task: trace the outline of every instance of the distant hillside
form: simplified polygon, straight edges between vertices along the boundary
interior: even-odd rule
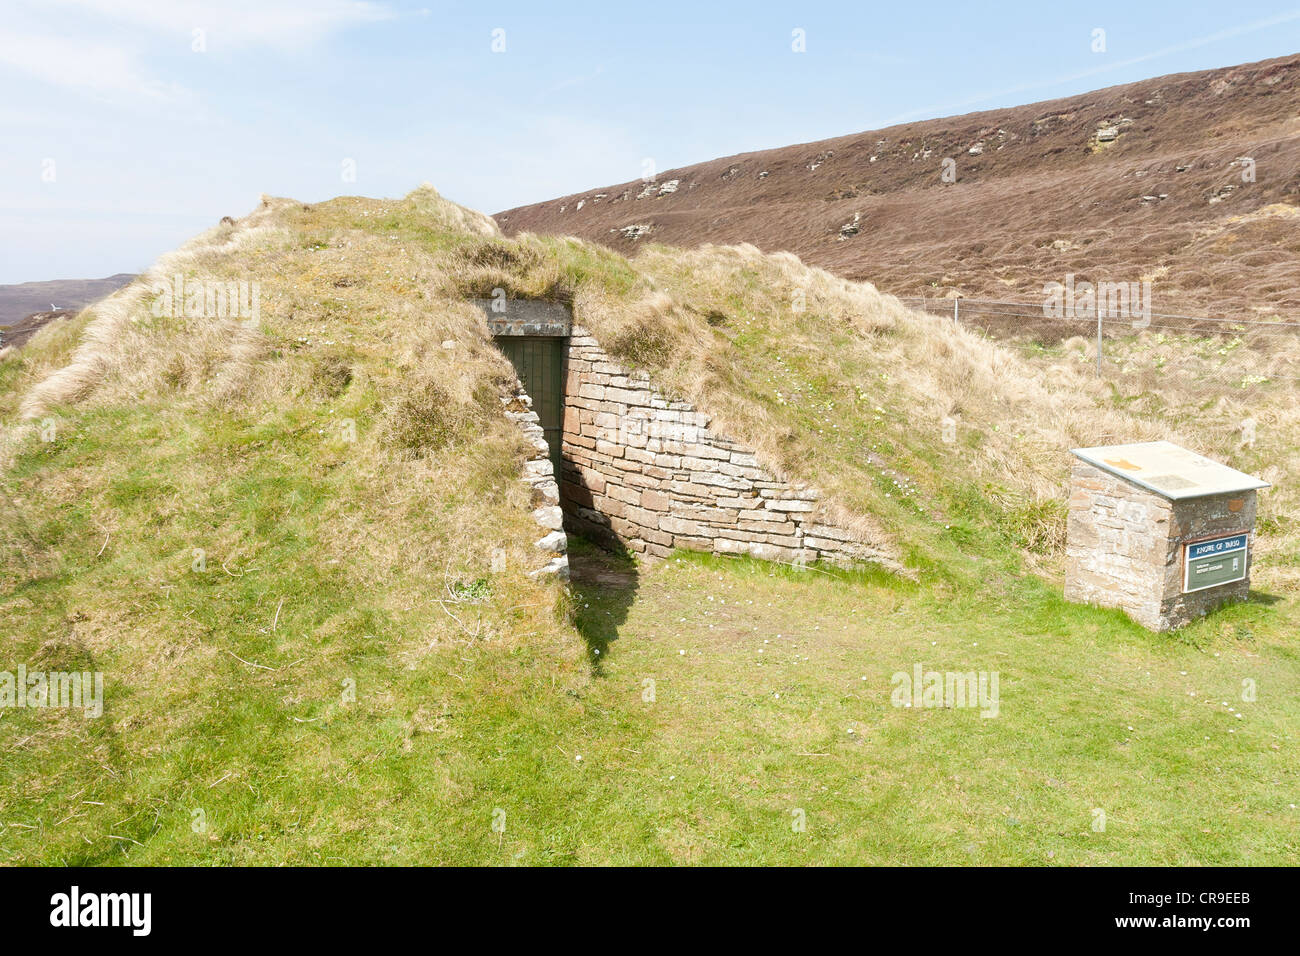
[[[120,289],[135,277],[131,274],[117,274],[101,279],[79,279],[39,281],[0,286],[0,327],[15,325],[35,313],[56,310],[78,310]]]
[[[61,309],[34,312],[15,324],[0,329],[0,348],[17,348],[23,345],[39,331],[47,325],[58,320],[66,319],[76,315],[78,310],[67,310]]]
[[[817,142],[728,157],[660,173],[653,182],[631,181],[501,212],[496,217],[504,230],[578,235],[630,253],[646,241],[678,245],[749,242],[768,252],[785,250],[851,279],[867,279],[894,295],[1038,300],[1044,284],[1070,273],[1096,281],[1152,281],[1156,311],[1231,314],[1247,306],[1264,313],[1300,318],[1300,54],[1231,68],[1172,75],[1038,104],[919,122]],[[943,182],[944,159],[952,159],[955,183]]]

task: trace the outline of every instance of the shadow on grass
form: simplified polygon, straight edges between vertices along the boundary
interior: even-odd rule
[[[1279,603],[1285,599],[1281,596],[1268,593],[1251,588],[1248,595],[1247,603],[1258,604],[1270,607]]]
[[[613,550],[598,544],[580,535],[571,533],[567,536],[571,587],[575,597],[574,624],[588,646],[588,653],[595,675],[603,675],[603,662],[609,653],[610,646],[617,638],[636,595],[639,580],[637,566],[631,554],[621,547]]]

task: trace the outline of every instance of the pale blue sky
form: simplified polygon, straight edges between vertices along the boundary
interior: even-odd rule
[[[244,215],[264,192],[314,201],[345,193],[395,197],[428,180],[451,198],[487,212],[640,176],[645,157],[662,169],[754,149],[787,145],[920,119],[1047,99],[1162,74],[1212,68],[1293,53],[1300,49],[1300,7],[1292,3],[1129,2],[1064,5],[1012,0],[989,10],[970,2],[867,3],[523,3],[428,4],[373,0],[3,0],[0,46],[0,283],[134,272],[224,215]],[[1106,52],[1091,50],[1093,29],[1105,29]],[[794,29],[806,32],[806,53],[791,50]],[[344,159],[356,161],[356,182],[341,179]],[[505,52],[492,52],[495,29],[505,30]]]

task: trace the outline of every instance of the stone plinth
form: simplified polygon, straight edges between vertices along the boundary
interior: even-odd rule
[[[1083,449],[1097,464],[1082,458],[1073,466],[1068,516],[1065,595],[1067,600],[1122,609],[1140,624],[1158,632],[1177,628],[1227,602],[1247,597],[1258,489],[1266,484],[1163,442],[1106,449]],[[1188,456],[1197,468],[1179,472],[1177,458],[1158,445]],[[1224,581],[1207,585],[1201,581]]]

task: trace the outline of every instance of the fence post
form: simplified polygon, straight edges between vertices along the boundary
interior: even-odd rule
[[[1102,314],[1099,308],[1097,322],[1097,377],[1102,378]]]
[[[959,321],[959,299],[954,299],[954,321],[955,323]]]

